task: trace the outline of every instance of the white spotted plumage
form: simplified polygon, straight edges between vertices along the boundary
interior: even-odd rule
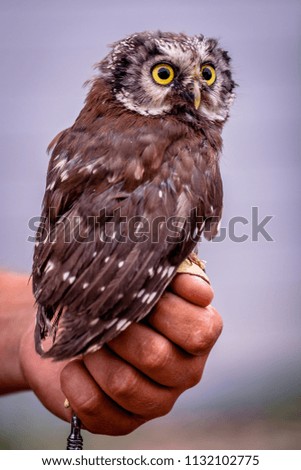
[[[116,330],[122,332],[120,331],[124,331],[131,323],[132,322],[126,319],[121,319],[121,321],[120,319],[116,325]]]
[[[50,259],[47,264],[45,269],[45,273],[47,273],[52,270],[53,270],[55,266],[54,264]]]
[[[210,238],[215,235],[222,209],[222,187],[219,169],[219,159],[222,146],[221,129],[229,114],[229,108],[234,96],[229,55],[219,47],[216,40],[199,35],[191,37],[184,34],[164,33],[159,31],[133,34],[113,45],[112,50],[97,66],[97,74],[92,81],[84,107],[73,125],[59,134],[50,145],[51,154],[42,209],[43,223],[38,231],[34,257],[33,282],[38,308],[35,336],[36,350],[43,356],[59,360],[71,358],[89,351],[96,351],[133,323],[142,319],[151,311],[175,275],[178,266],[193,250],[202,231]],[[157,64],[169,64],[174,74],[170,83],[163,85],[156,80],[153,71]],[[212,64],[217,78],[211,86],[201,71],[204,64]],[[47,351],[43,351],[42,342],[50,334],[56,341]],[[205,220],[199,223],[199,216]]]

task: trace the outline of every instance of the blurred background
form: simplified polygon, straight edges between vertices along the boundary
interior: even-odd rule
[[[142,2],[138,0],[76,0],[28,1],[0,0],[1,99],[0,134],[0,202],[0,267],[30,273],[33,245],[26,240],[33,234],[28,225],[29,218],[39,215],[48,160],[45,148],[56,134],[73,123],[82,106],[85,94],[81,84],[93,75],[92,65],[107,54],[107,44],[136,31],[156,29],[217,37],[233,58],[234,78],[240,85],[231,118],[225,127],[222,169],[225,191],[223,226],[226,239],[201,243],[200,254],[207,262],[207,269],[215,289],[215,304],[224,319],[224,331],[209,359],[202,382],[181,397],[169,415],[149,423],[129,436],[113,438],[85,434],[86,449],[301,449],[301,387],[300,242],[300,129],[301,107],[300,81],[301,73],[301,5],[299,1],[281,0],[242,2],[238,0],[183,0]],[[68,426],[50,414],[30,392],[0,397],[0,449],[63,449]],[[257,207],[259,222],[267,216],[273,216],[264,227],[269,236],[256,232],[255,211]],[[245,218],[233,225],[233,217]]]

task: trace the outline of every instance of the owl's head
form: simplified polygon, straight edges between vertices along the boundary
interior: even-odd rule
[[[158,116],[164,114],[177,114],[184,111],[189,119],[198,118],[200,115],[211,121],[217,121],[222,123],[227,119],[234,96],[233,91],[235,84],[231,77],[230,60],[228,53],[220,48],[216,40],[206,38],[202,35],[190,37],[184,34],[164,33],[159,31],[154,33],[146,32],[134,34],[114,44],[110,53],[99,65],[102,77],[110,84],[113,93],[118,101],[122,103],[126,108],[143,115]]]

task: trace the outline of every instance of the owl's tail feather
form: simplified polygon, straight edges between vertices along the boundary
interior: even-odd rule
[[[58,313],[55,316],[54,309],[50,306],[51,312],[49,312],[49,308],[39,304],[37,311],[35,329],[34,335],[36,352],[41,356],[45,356],[46,352],[43,347],[43,342],[46,338],[51,336],[54,343],[56,334],[60,317],[63,309],[59,309]],[[51,317],[52,321],[48,319]]]
[[[37,353],[42,356],[44,352],[42,345],[42,341],[49,335],[49,330],[47,324],[47,318],[45,312],[45,307],[40,305],[39,305],[37,311],[35,329],[34,333],[35,347]]]

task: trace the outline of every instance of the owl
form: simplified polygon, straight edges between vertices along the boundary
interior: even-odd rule
[[[61,132],[49,145],[50,157],[40,225],[36,239],[33,266],[33,288],[38,308],[35,335],[36,351],[44,357],[62,360],[99,349],[134,322],[142,320],[153,308],[174,277],[181,262],[192,253],[203,233],[208,238],[215,236],[222,211],[222,184],[219,167],[222,144],[221,133],[233,100],[235,83],[231,77],[229,54],[220,48],[217,41],[200,35],[190,37],[184,34],[158,32],[135,33],[113,45],[111,51],[97,66],[97,74],[89,83],[89,89],[83,109],[71,127]],[[49,335],[52,339],[46,349],[44,341]]]

